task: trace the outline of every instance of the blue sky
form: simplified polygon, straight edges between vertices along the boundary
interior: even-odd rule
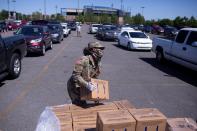
[[[189,17],[194,16],[197,20],[197,0],[122,0],[123,4],[124,10],[129,11],[131,11],[131,15],[135,15],[138,13],[142,13],[143,11],[144,18],[148,20],[153,19],[158,20],[156,19],[161,19],[166,18],[173,19],[177,16],[181,16],[182,17],[184,16]],[[17,2],[12,2],[13,0],[10,0],[10,10],[14,10],[14,8],[17,12],[21,12],[27,14],[31,14],[31,13],[36,11],[40,11],[44,12],[44,0],[15,0]],[[78,6],[78,0],[46,0],[46,10],[47,14],[55,14],[56,10],[55,6],[57,5],[57,10],[60,14],[60,8],[77,8]],[[79,6],[81,9],[85,5],[103,6],[107,7],[111,7],[113,3],[113,7],[116,8],[120,9],[121,7],[121,0],[79,0]],[[8,0],[0,0],[0,10],[4,9],[8,9]]]

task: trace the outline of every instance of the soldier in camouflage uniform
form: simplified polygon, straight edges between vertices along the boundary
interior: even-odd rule
[[[88,45],[88,47],[84,48],[84,56],[83,56],[78,60],[75,63],[74,69],[71,77],[68,81],[67,86],[69,95],[71,99],[73,104],[82,105],[86,104],[86,101],[84,101],[80,100],[80,88],[86,88],[92,91],[96,89],[96,86],[91,83],[90,80],[92,78],[96,78],[99,76],[100,72],[100,68],[101,64],[100,62],[103,55],[103,51],[105,47],[103,46],[98,42],[90,42]]]

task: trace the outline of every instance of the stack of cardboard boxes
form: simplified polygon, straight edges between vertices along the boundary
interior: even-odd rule
[[[122,101],[117,101],[100,104],[89,104],[83,107],[75,105],[69,104],[58,106],[52,107],[52,110],[59,120],[60,126],[61,131],[197,131],[197,124],[193,120],[184,118],[172,119],[168,119],[158,110],[154,108],[150,108],[136,109],[129,101],[125,100],[120,100]],[[93,79],[91,81],[97,86],[97,90],[90,92],[85,89],[81,89],[81,98],[84,100],[96,101],[105,100],[109,99],[109,86],[108,81]],[[167,128],[165,127],[167,122]]]

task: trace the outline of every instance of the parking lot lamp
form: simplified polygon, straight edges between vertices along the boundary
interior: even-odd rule
[[[143,6],[141,7],[142,11],[142,15],[143,17],[143,12],[145,7]]]

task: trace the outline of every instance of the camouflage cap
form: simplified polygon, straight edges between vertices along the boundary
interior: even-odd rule
[[[101,44],[99,43],[101,42],[90,42],[89,41],[88,46],[89,49],[94,48],[99,48],[103,50],[106,48]]]

